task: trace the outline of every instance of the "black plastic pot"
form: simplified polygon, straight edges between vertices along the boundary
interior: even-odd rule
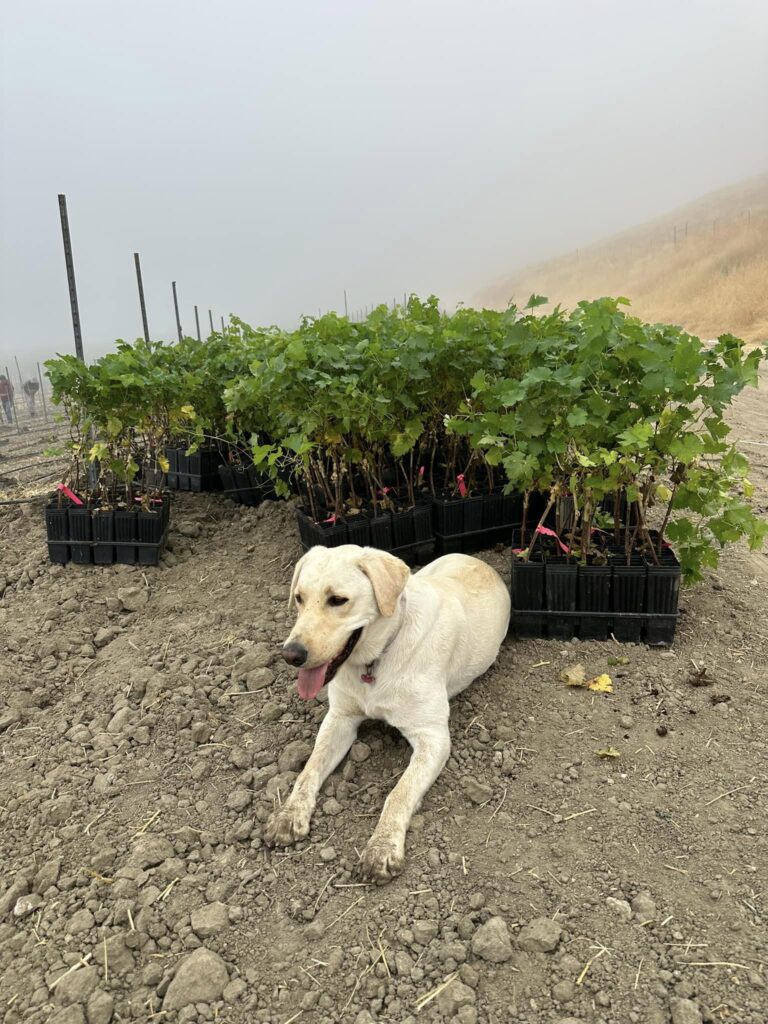
[[[434,497],[432,503],[433,521],[434,531],[437,536],[445,538],[461,535],[464,531],[464,518],[463,505],[464,499],[458,498]]]
[[[433,541],[434,537],[432,526],[432,518],[431,501],[425,500],[418,503],[413,510],[414,534],[414,539],[416,543],[429,543]]]
[[[393,512],[391,517],[392,523],[393,547],[395,549],[412,545],[415,539],[413,509],[409,509],[404,511]]]
[[[522,493],[515,491],[508,494],[502,494],[502,502],[501,525],[508,526],[516,526],[522,523],[524,497]],[[529,520],[536,516],[535,507],[536,503],[534,494],[529,501]],[[534,521],[538,521],[538,515]]]
[[[127,564],[132,565],[137,563],[136,543],[137,539],[137,514],[135,509],[118,509],[114,511],[115,541],[115,561],[120,564]]]
[[[497,528],[504,525],[504,504],[505,496],[499,491],[484,495],[483,501],[482,528],[487,530]]]
[[[383,512],[371,519],[370,523],[371,545],[382,550],[391,551],[393,546],[392,517],[388,512]]]
[[[45,517],[49,557],[50,561],[59,564],[66,564],[69,560],[69,544],[67,543],[69,535],[68,518],[68,509],[52,503],[45,508]]]
[[[581,639],[606,640],[608,635],[608,619],[601,616],[610,611],[610,599],[612,570],[609,565],[578,565],[578,609],[584,613],[580,620],[579,635]],[[598,616],[588,616],[588,612],[598,612]]]
[[[232,496],[231,493],[235,491],[235,485],[233,469],[229,464],[219,464],[218,471],[223,490],[227,493],[227,496]]]
[[[647,572],[646,566],[640,562],[628,565],[618,561],[612,565],[612,580],[611,609],[614,613],[612,621],[612,632],[619,642],[640,642],[645,622],[640,615],[645,612]],[[628,617],[634,613],[638,618]]]
[[[525,561],[513,556],[511,584],[512,612],[512,624],[517,635],[521,637],[539,637],[543,635],[544,618],[541,612],[544,608],[544,575],[545,567],[543,562]]]
[[[363,512],[353,517],[349,517],[347,521],[348,543],[363,546],[370,546],[371,542],[371,529],[370,520],[366,513]]]
[[[165,454],[169,464],[169,468],[166,475],[167,479],[167,485],[169,489],[178,489],[179,450],[174,447],[166,447]]]
[[[72,561],[77,564],[90,564],[92,560],[92,548],[91,544],[92,536],[92,508],[88,506],[73,506],[68,509],[68,523],[70,543],[70,556]]]
[[[577,564],[565,559],[553,559],[546,562],[545,582],[546,608],[553,613],[548,624],[550,638],[569,639],[574,636],[574,622],[569,616],[558,616],[559,612],[571,613],[576,611],[577,587]]]
[[[463,507],[463,529],[465,533],[474,533],[483,530],[483,517],[485,498],[484,496],[475,496],[462,499]]]
[[[161,552],[161,542],[163,538],[166,523],[162,509],[146,511],[141,508],[137,513],[137,543],[138,565],[158,565]]]
[[[101,510],[97,508],[93,510],[91,523],[93,540],[93,560],[95,564],[113,564],[115,560],[114,533],[114,510]]]
[[[647,577],[647,607],[648,617],[646,631],[646,639],[649,644],[668,644],[672,642],[675,629],[681,579],[681,569],[675,558],[672,564],[668,553],[666,564],[648,566]]]

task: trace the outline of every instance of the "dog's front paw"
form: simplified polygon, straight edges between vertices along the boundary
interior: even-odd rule
[[[272,814],[268,820],[263,835],[263,840],[267,846],[289,846],[305,838],[309,834],[311,814],[307,808],[301,805],[290,806],[286,805]]]
[[[404,863],[404,845],[391,838],[373,836],[367,845],[360,860],[359,870],[361,875],[364,879],[376,882],[387,882],[397,876],[402,870]]]

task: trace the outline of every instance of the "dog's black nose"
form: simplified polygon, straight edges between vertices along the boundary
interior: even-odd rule
[[[288,664],[295,667],[299,667],[305,664],[308,656],[308,650],[300,643],[294,641],[285,645],[281,651],[282,656]]]

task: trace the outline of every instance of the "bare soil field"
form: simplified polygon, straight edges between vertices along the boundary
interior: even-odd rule
[[[169,549],[160,568],[52,566],[47,560],[40,504],[0,506],[0,1005],[6,1024],[107,1024],[111,1021],[358,1024],[374,1021],[551,1024],[764,1024],[768,1017],[767,797],[768,763],[768,557],[735,548],[705,583],[684,594],[677,640],[671,649],[594,642],[507,641],[496,666],[454,702],[451,759],[412,823],[404,873],[386,887],[362,884],[354,869],[385,798],[410,756],[404,740],[380,723],[364,726],[350,756],[324,786],[310,838],[291,850],[268,851],[262,843],[263,823],[287,792],[308,754],[328,701],[302,702],[277,650],[289,627],[288,586],[299,548],[291,506],[279,502],[245,510],[212,495],[175,499]],[[760,391],[743,394],[731,419],[754,465],[757,507],[768,510],[768,399],[764,380]],[[611,696],[569,689],[559,675],[574,664],[614,678]],[[482,555],[508,577],[509,549]],[[5,433],[6,454],[25,438]],[[620,757],[597,756],[611,746]]]

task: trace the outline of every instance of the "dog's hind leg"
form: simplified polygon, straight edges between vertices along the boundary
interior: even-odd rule
[[[444,766],[450,754],[450,737],[446,713],[446,721],[443,727],[435,725],[418,732],[401,729],[413,748],[413,752],[408,767],[386,801],[378,824],[361,857],[360,869],[363,877],[378,881],[387,881],[401,872],[404,861],[405,837],[411,818]]]
[[[268,820],[264,834],[264,841],[269,846],[279,845],[283,846],[290,845],[306,837],[310,829],[310,820],[316,804],[317,796],[325,780],[344,758],[356,737],[358,728],[363,719],[330,710],[321,724],[315,746],[290,795],[282,807],[274,812]]]

